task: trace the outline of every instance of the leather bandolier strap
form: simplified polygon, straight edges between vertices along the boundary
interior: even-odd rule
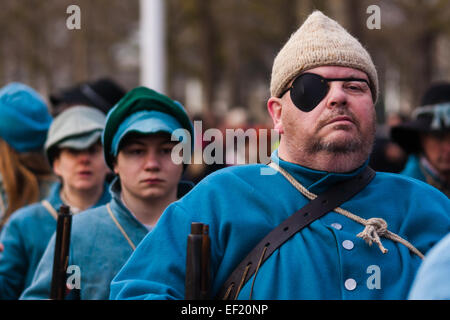
[[[375,171],[367,166],[361,173],[350,179],[337,183],[311,201],[284,221],[262,239],[236,268],[225,282],[217,294],[216,299],[237,299],[240,290],[259,268],[271,255],[277,249],[299,231],[327,213],[338,207],[343,203],[347,201],[368,185],[375,175]]]

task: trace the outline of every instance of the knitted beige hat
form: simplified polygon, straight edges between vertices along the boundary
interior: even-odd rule
[[[303,24],[290,38],[277,55],[273,63],[270,91],[272,96],[279,97],[283,91],[287,89],[287,85],[297,76],[306,70],[325,65],[340,66],[354,68],[365,72],[368,76],[373,100],[375,105],[378,95],[378,81],[377,72],[369,54],[364,48],[359,41],[347,32],[342,26],[319,11],[314,11]]]

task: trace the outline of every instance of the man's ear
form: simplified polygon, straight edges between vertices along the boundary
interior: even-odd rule
[[[280,98],[272,97],[268,100],[267,105],[268,111],[272,118],[274,125],[274,129],[277,130],[280,134],[284,134],[284,130],[281,118],[282,110],[282,102]]]

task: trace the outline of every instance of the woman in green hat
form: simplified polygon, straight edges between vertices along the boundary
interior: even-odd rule
[[[171,160],[172,149],[178,142],[171,139],[176,130],[185,129],[182,143],[190,143],[189,135],[193,132],[191,121],[180,104],[159,93],[144,87],[139,87],[129,91],[108,114],[104,132],[102,136],[106,163],[117,176],[113,181],[110,188],[112,199],[107,205],[85,211],[74,217],[72,226],[69,264],[73,273],[68,274],[68,285],[73,289],[67,298],[88,300],[93,299],[109,299],[109,286],[112,279],[132,253],[140,241],[152,230],[165,208],[189,190],[192,184],[180,181],[184,168],[183,164],[178,164]],[[32,284],[22,295],[21,299],[48,299],[50,294],[55,236],[49,244],[37,270]]]

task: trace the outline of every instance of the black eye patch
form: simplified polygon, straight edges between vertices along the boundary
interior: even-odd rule
[[[333,81],[354,82],[364,82],[368,84],[368,80],[356,78],[325,78],[319,75],[311,73],[304,73],[297,77],[293,82],[291,86],[280,95],[283,96],[288,90],[290,93],[291,99],[297,108],[304,112],[310,112],[323,100],[328,93],[329,89],[329,82]]]

